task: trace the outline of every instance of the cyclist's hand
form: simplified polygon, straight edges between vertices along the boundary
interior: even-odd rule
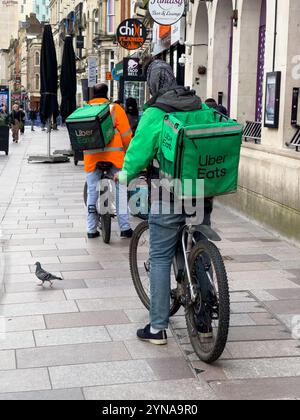
[[[119,182],[119,173],[116,173],[114,176],[113,180],[115,181],[113,182],[117,182],[115,183]]]

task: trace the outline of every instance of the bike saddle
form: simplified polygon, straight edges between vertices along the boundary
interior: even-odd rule
[[[97,169],[103,171],[109,171],[113,166],[114,165],[110,162],[98,162],[96,166]]]
[[[223,240],[221,238],[210,226],[201,224],[196,227],[196,232],[197,232],[203,235],[204,237],[205,238],[214,242],[218,242]]]

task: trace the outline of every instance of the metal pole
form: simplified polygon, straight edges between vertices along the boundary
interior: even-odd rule
[[[51,119],[52,118],[48,119],[47,123],[48,127],[47,132],[48,137],[47,146],[48,152],[47,154],[50,159],[51,151]]]

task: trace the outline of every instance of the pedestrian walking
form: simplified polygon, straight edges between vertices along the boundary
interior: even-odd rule
[[[35,126],[35,122],[37,119],[37,113],[35,109],[31,109],[29,113],[29,118],[31,122],[31,131],[35,131],[34,126]]]
[[[134,135],[138,126],[139,120],[139,111],[137,102],[135,98],[128,98],[126,101],[125,107],[125,111],[127,115],[133,134]]]
[[[18,104],[14,104],[12,108],[12,111],[9,117],[9,121],[12,132],[13,140],[14,143],[18,143],[19,139],[19,134],[22,122],[22,114],[19,108],[19,106]]]
[[[21,119],[20,131],[21,135],[23,135],[25,131],[25,121],[26,115],[24,109],[25,108],[21,105],[20,107]]]

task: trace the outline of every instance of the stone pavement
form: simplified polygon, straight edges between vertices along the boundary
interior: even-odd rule
[[[75,167],[72,163],[56,165],[28,164],[26,158],[28,154],[46,151],[46,135],[38,131],[34,133],[27,131],[20,145],[12,145],[9,157],[0,154],[0,227],[3,233],[0,239],[1,267],[4,271],[4,287],[0,307],[2,334],[0,331],[0,399],[229,399],[233,398],[300,399],[300,355],[297,324],[300,314],[300,266],[299,249],[281,240],[250,222],[220,207],[214,212],[214,223],[223,239],[221,247],[230,277],[232,308],[230,339],[222,359],[213,366],[208,366],[199,361],[193,352],[188,340],[182,311],[173,318],[168,347],[158,348],[135,340],[136,329],[147,321],[147,313],[137,297],[131,282],[128,264],[128,242],[120,241],[116,227],[111,245],[106,246],[99,240],[87,241],[85,229],[85,211],[82,200],[84,178],[82,166]],[[62,275],[65,281],[56,283],[53,289],[40,289],[33,273],[36,259],[48,270]],[[65,130],[53,134],[53,149],[67,148],[68,140]]]

